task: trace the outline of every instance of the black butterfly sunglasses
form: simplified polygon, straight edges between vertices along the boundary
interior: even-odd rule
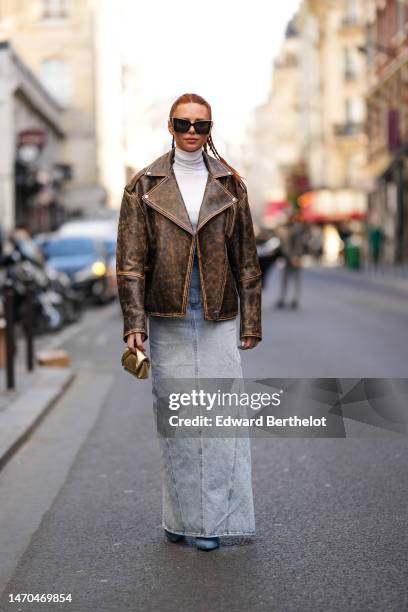
[[[169,117],[173,127],[174,131],[178,133],[187,133],[192,125],[196,133],[204,135],[205,134],[209,134],[212,126],[213,122],[212,120],[199,120],[192,122],[186,119],[174,117]]]

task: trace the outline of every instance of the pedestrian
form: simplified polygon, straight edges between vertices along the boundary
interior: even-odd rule
[[[310,253],[314,259],[316,264],[320,265],[322,263],[323,255],[323,231],[321,226],[317,225],[311,227],[310,231],[309,248]]]
[[[383,230],[379,223],[375,222],[368,228],[368,237],[370,254],[371,262],[373,266],[374,270],[378,270],[379,264],[381,260],[382,250],[385,235]]]
[[[172,148],[138,172],[125,186],[118,225],[117,264],[118,293],[124,319],[123,339],[129,347],[144,350],[143,342],[149,338],[154,412],[157,420],[161,380],[178,378],[210,379],[219,378],[242,379],[242,367],[239,349],[252,349],[262,340],[261,323],[261,275],[246,187],[240,176],[218,153],[212,139],[212,113],[210,104],[199,95],[187,93],[177,98],[171,108],[167,126],[172,138]],[[159,435],[163,484],[162,523],[164,534],[170,542],[180,542],[190,535],[199,550],[212,550],[220,546],[219,536],[254,535],[255,529],[251,470],[250,437],[235,436],[225,439],[203,436],[188,439]],[[239,337],[241,346],[237,345],[237,312],[240,316]]]
[[[290,291],[289,284],[293,283],[293,294],[292,299],[289,304],[291,308],[297,308],[299,304],[300,290],[301,260],[304,250],[304,229],[302,223],[297,220],[295,213],[290,213],[286,223],[279,231],[279,237],[281,240],[281,250],[284,261],[281,277],[280,295],[276,305],[277,308],[284,308],[286,305],[285,301],[287,296],[287,292]]]

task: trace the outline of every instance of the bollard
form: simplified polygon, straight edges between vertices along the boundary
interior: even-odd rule
[[[26,366],[28,371],[33,371],[34,367],[34,357],[33,334],[33,315],[34,293],[34,283],[30,279],[26,284],[26,297],[24,311],[23,325],[26,341]]]
[[[13,312],[14,300],[14,288],[10,279],[6,279],[4,286],[4,307],[6,323],[6,373],[7,389],[15,389],[15,383],[14,358],[15,350],[14,327],[14,316]]]

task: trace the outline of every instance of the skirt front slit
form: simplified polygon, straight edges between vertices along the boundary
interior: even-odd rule
[[[162,483],[162,526],[167,530],[184,535],[205,537],[235,535],[253,535],[255,531],[254,509],[252,487],[250,438],[240,436],[223,438],[206,436],[186,437],[166,437],[158,432],[161,461]],[[193,379],[207,378],[211,379],[220,378],[242,379],[241,357],[237,345],[237,332],[236,319],[217,321],[204,321],[197,255],[195,254],[187,308],[186,317],[169,317],[149,316],[149,339],[152,379],[153,409],[157,420],[160,379],[182,378]]]

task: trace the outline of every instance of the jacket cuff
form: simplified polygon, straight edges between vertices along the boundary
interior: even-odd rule
[[[127,343],[127,336],[134,332],[143,332],[145,335],[145,341],[149,337],[147,325],[147,319],[146,315],[144,311],[134,310],[132,309],[131,315],[127,317],[125,315],[123,318],[123,341]]]
[[[239,334],[241,339],[245,336],[255,336],[262,340],[261,307],[262,285],[262,277],[257,275],[249,279],[241,280],[240,295],[240,327]]]
[[[143,331],[147,335],[147,319],[144,306],[144,290],[145,281],[144,276],[133,273],[132,274],[119,271],[117,273],[117,281],[118,293],[123,316],[123,339],[126,343],[126,336],[133,331]]]
[[[137,312],[133,311],[132,314],[131,320],[126,321],[126,319],[124,320],[123,337],[123,341],[127,344],[127,337],[130,333],[139,332],[143,332],[145,335],[145,340],[147,340],[149,336],[148,333],[147,318],[145,312]]]
[[[123,334],[123,340],[126,344],[127,342],[127,338],[131,333],[138,332],[144,333],[144,339],[142,340],[143,342],[148,339],[148,335],[146,331],[142,329],[132,329],[134,330],[129,330]]]
[[[262,334],[260,331],[254,330],[245,330],[240,334],[240,338],[241,340],[245,337],[256,337],[260,340],[258,341],[262,341]]]

